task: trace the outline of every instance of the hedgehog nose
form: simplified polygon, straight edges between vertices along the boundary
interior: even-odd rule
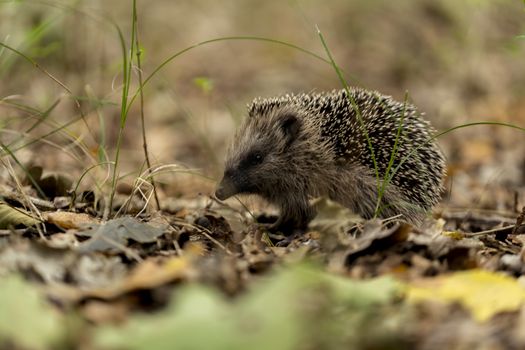
[[[226,176],[224,176],[220,183],[218,185],[215,192],[215,197],[220,200],[224,200],[234,195],[238,192],[235,186],[230,178]]]

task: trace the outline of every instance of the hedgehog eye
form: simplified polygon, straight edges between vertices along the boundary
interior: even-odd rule
[[[264,156],[261,152],[253,152],[249,154],[247,158],[247,162],[248,164],[253,166],[262,163]]]

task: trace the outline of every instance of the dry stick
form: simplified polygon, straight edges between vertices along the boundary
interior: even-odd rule
[[[385,224],[392,221],[399,219],[401,219],[403,216],[403,214],[399,214],[392,216],[384,219],[383,221],[382,219],[382,223]],[[401,220],[399,220],[405,222],[407,221]]]
[[[251,217],[254,221],[257,224],[257,220],[255,216],[250,210],[246,204],[240,199],[239,200],[239,196],[234,196],[234,197],[244,209],[246,211],[244,212],[229,205],[223,201],[221,201],[214,196],[215,195],[210,195],[209,198],[212,202],[216,202],[219,206],[225,207],[234,212],[239,214],[244,217],[244,213],[247,212]]]
[[[473,237],[488,234],[496,233],[498,232],[507,230],[515,227],[515,225],[509,225],[507,226],[501,227],[487,230],[473,233],[467,234],[465,234],[467,238],[468,237]]]
[[[176,251],[178,255],[179,256],[183,256],[184,253],[177,240],[176,239],[172,241],[173,244]],[[173,228],[174,227],[170,225],[170,227],[171,227]]]
[[[151,174],[151,163],[149,157],[147,142],[146,137],[145,121],[144,110],[144,99],[143,90],[144,89],[140,88],[140,109],[142,129],[143,146],[145,158],[147,166],[148,171],[148,175]],[[138,34],[139,36],[138,27],[138,16],[135,10],[135,18],[134,22],[135,28],[135,41],[137,50],[136,55],[138,71],[139,86],[142,87],[143,81],[142,77],[141,58],[142,51],[140,48]],[[155,180],[152,176],[150,180],[153,187],[153,191],[156,204],[158,210],[160,210],[160,202],[158,196]]]

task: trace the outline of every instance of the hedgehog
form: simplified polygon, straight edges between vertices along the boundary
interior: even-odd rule
[[[440,199],[445,171],[444,157],[432,137],[434,130],[413,105],[407,102],[400,102],[378,92],[357,88],[351,88],[329,92],[290,94],[274,98],[256,98],[248,107],[248,116],[237,131],[227,152],[223,177],[215,192],[215,197],[221,201],[238,194],[256,194],[280,208],[280,215],[270,228],[284,232],[294,229],[305,229],[316,213],[309,200],[316,197],[326,197],[341,204],[366,219],[377,217],[384,218],[400,215],[409,223],[420,224],[426,215]]]

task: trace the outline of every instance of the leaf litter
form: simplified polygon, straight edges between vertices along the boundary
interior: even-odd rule
[[[525,347],[521,331],[525,325],[525,235],[518,230],[498,231],[513,219],[475,216],[460,218],[429,220],[418,230],[398,220],[362,220],[330,200],[321,199],[315,202],[318,214],[304,234],[288,238],[270,233],[253,219],[261,216],[201,198],[194,201],[166,200],[166,211],[119,217],[102,222],[94,212],[95,204],[77,199],[74,206],[56,205],[52,203],[73,203],[68,196],[49,202],[55,209],[40,205],[45,232],[43,239],[32,221],[15,221],[0,234],[0,285],[7,294],[0,302],[8,302],[12,310],[35,320],[15,332],[7,323],[0,323],[0,345],[31,348],[52,348],[57,344],[77,344],[89,337],[88,346],[95,348],[143,349],[148,348],[190,349],[211,348],[217,349],[272,348],[278,349],[357,348],[431,348],[435,343],[476,345],[483,341]],[[3,205],[16,211],[23,210],[22,201],[11,198]],[[67,321],[72,317],[81,330],[67,337]],[[61,320],[49,329],[43,319]],[[483,235],[464,228],[491,231]],[[497,331],[500,336],[488,339],[486,335]],[[20,294],[10,292],[10,288],[20,288]],[[38,300],[38,305],[25,302],[29,299]]]

